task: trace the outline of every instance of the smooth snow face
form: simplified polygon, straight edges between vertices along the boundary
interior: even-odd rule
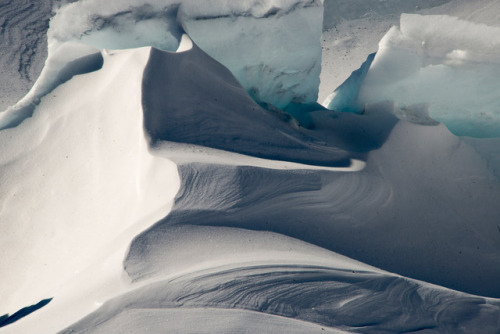
[[[400,29],[393,27],[380,42],[379,49],[360,89],[357,103],[363,105],[388,100],[394,100],[402,107],[410,107],[419,104],[428,104],[430,117],[442,122],[456,135],[479,137],[500,137],[500,86],[498,80],[500,73],[500,64],[497,57],[500,52],[500,28],[477,24],[446,16],[405,15],[401,17]]]
[[[199,326],[190,322],[211,315],[202,325],[206,332],[218,332],[223,320],[235,333],[245,333],[248,327],[258,331],[260,324],[250,324],[240,317],[248,312],[258,312],[270,331],[279,332],[292,326],[303,328],[296,320],[328,326],[324,330],[337,329],[364,333],[383,332],[415,332],[425,328],[431,333],[494,331],[498,326],[500,307],[498,300],[469,295],[390,274],[339,255],[331,250],[337,250],[420,278],[486,294],[497,294],[499,269],[497,221],[500,185],[476,152],[441,125],[423,125],[400,121],[393,127],[382,126],[387,120],[379,118],[381,113],[395,114],[393,103],[370,107],[364,116],[349,114],[337,115],[324,111],[312,114],[318,133],[330,146],[340,141],[333,129],[347,126],[336,120],[343,117],[370,117],[371,126],[390,133],[381,148],[370,154],[366,169],[348,174],[322,169],[283,170],[237,164],[245,161],[233,155],[235,161],[229,165],[215,155],[211,162],[196,163],[196,153],[203,156],[205,152],[199,147],[177,152],[177,156],[187,155],[179,167],[182,183],[172,213],[133,240],[124,266],[137,288],[108,302],[94,313],[66,329],[65,333],[103,333],[131,317],[140,332],[152,323],[168,325],[165,331],[177,328],[179,322],[187,324],[179,332],[190,333]],[[157,154],[169,157],[172,153],[169,143],[158,146]],[[270,322],[265,321],[268,316],[279,317]],[[165,324],[164,318],[172,319],[172,324]]]
[[[99,49],[120,49],[150,46],[163,50],[174,51],[179,43],[182,32],[186,31],[203,50],[230,69],[246,90],[256,101],[268,103],[281,108],[292,102],[299,103],[316,102],[318,91],[321,62],[321,28],[322,2],[318,0],[279,0],[237,1],[213,0],[209,2],[171,0],[167,1],[150,1],[145,5],[144,1],[132,0],[105,3],[95,0],[88,0],[74,3],[61,8],[51,22],[49,33],[49,54],[68,42],[80,42]]]
[[[109,269],[120,273],[122,259],[129,243],[134,235],[168,213],[173,198],[178,188],[178,176],[176,166],[168,160],[151,156],[144,131],[141,101],[141,80],[150,49],[145,48],[131,51],[103,53],[104,64],[102,70],[74,77],[43,98],[31,117],[15,127],[1,131],[2,153],[0,160],[0,218],[1,222],[0,249],[2,256],[0,263],[0,314],[11,313],[46,298],[55,298],[47,308],[56,307],[61,300],[61,290],[89,267],[99,265],[109,256],[118,253],[116,265],[108,264],[108,269],[101,269],[101,275],[93,275],[83,287],[68,292],[80,291],[81,308],[93,309],[94,301],[87,301],[85,295],[95,279],[105,280]],[[69,316],[61,320],[71,321]]]

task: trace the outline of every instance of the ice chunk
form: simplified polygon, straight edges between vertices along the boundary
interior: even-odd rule
[[[393,27],[380,42],[377,54],[361,86],[357,102],[360,106],[385,100],[394,100],[402,107],[428,103],[430,116],[435,119],[442,122],[456,135],[479,137],[500,137],[500,83],[498,79],[500,72],[500,28],[470,22],[444,15],[431,15],[427,16],[402,14],[400,28]]]
[[[375,56],[375,52],[368,56],[366,60],[358,70],[352,72],[351,76],[331,94],[326,99],[323,104],[329,109],[344,112],[350,112],[359,113],[363,111],[363,105],[360,104],[358,100],[359,92],[362,84],[366,76]]]
[[[320,1],[276,1],[274,6],[252,6],[240,3],[227,6],[232,12],[209,11],[210,15],[205,14],[204,9],[196,9],[199,5],[188,2],[181,7],[180,16],[185,29],[197,44],[210,55],[230,69],[243,86],[256,101],[269,103],[281,108],[291,103],[314,103],[317,99],[321,66],[321,46],[320,41],[322,25],[318,17],[322,17],[323,8]],[[221,1],[211,1],[211,3],[221,3]],[[271,3],[269,1],[259,3]]]
[[[94,0],[89,0],[70,4],[61,8],[51,22],[49,33],[49,53],[69,41],[81,42],[100,49],[120,49],[150,46],[167,51],[176,51],[183,31],[187,32],[197,45],[218,61],[228,67],[254,99],[283,108],[290,103],[313,103],[317,100],[321,62],[321,41],[322,21],[317,19],[323,15],[322,0],[273,0],[241,1],[213,0],[201,2],[193,0],[183,1],[178,0],[156,1],[129,0],[104,3]]]

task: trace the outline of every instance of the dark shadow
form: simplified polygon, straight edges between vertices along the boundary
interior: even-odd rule
[[[49,304],[52,299],[53,298],[48,298],[50,299],[45,299],[36,304],[29,306],[23,308],[11,315],[10,316],[7,314],[0,317],[0,328],[11,324],[21,319]]]
[[[184,52],[174,53],[152,49],[149,60],[144,72],[142,87],[142,102],[144,113],[145,128],[153,145],[160,140],[199,145],[269,159],[297,162],[306,164],[326,166],[350,166],[351,153],[309,135],[297,123],[284,120],[284,112],[271,112],[258,105],[246,92],[228,69],[207,55],[194,44],[192,49]]]

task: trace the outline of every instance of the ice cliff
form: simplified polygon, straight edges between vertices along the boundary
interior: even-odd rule
[[[396,101],[400,107],[410,110],[413,115],[420,114],[425,118],[427,113],[434,119],[443,123],[456,135],[476,137],[500,137],[500,91],[497,79],[500,73],[498,58],[500,51],[500,28],[444,15],[418,15],[402,14],[400,26],[391,28],[380,42],[378,50],[373,60],[358,71],[333,94],[326,103],[329,108],[340,110],[362,112],[365,105],[388,100]]]
[[[62,8],[52,20],[49,32],[49,53],[54,52],[61,44],[74,41],[100,48],[119,49],[146,46],[152,46],[162,50],[172,51],[176,49],[183,31],[187,32],[196,43],[211,56],[229,68],[250,95],[259,102],[264,102],[282,108],[291,102],[300,103],[316,102],[317,98],[321,63],[321,48],[320,41],[322,21],[317,19],[323,14],[322,0],[286,0],[230,1],[220,0],[202,1],[147,1],[129,0],[111,3],[92,0],[73,3]]]

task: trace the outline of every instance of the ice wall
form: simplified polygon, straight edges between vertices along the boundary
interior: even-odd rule
[[[323,9],[320,1],[310,0],[308,1],[278,1],[274,6],[260,7],[251,7],[241,4],[228,6],[230,12],[224,7],[210,11],[197,3],[189,2],[181,8],[180,17],[187,32],[202,49],[229,68],[244,87],[256,101],[266,102],[282,108],[291,103],[312,103],[317,101],[321,63],[321,48],[320,39],[322,31],[321,20]],[[220,3],[220,1],[210,1],[210,3]],[[206,5],[210,8],[217,8],[214,6]]]
[[[104,2],[96,0],[85,0],[63,6],[52,20],[49,32],[49,54],[68,42],[80,42],[99,49],[120,49],[152,46],[162,50],[171,51],[176,49],[183,31],[187,32],[203,50],[230,69],[254,99],[283,108],[291,102],[300,103],[316,102],[318,91],[321,62],[321,39],[322,23],[317,17],[322,17],[323,5],[321,0],[265,0],[243,1],[212,0],[203,2],[192,0],[185,1],[175,0],[125,0],[118,2]]]
[[[431,117],[442,122],[456,135],[479,137],[500,137],[500,61],[498,57],[500,53],[500,28],[474,23],[444,15],[431,15],[427,16],[405,14],[401,16],[400,28],[394,27],[381,40],[377,54],[360,88],[357,104],[364,105],[386,100],[395,100],[401,108],[416,105],[428,104]]]

